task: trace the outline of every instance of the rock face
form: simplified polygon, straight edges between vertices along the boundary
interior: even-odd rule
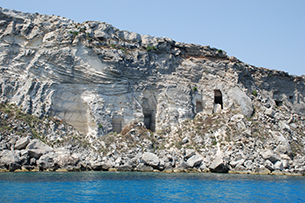
[[[91,21],[80,23],[61,17],[26,13],[0,8],[0,99],[1,103],[0,168],[12,171],[25,168],[31,170],[132,170],[147,171],[156,170],[173,171],[194,169],[198,171],[208,170],[217,172],[238,171],[269,173],[273,171],[284,171],[288,173],[304,173],[304,152],[305,78],[291,75],[285,72],[255,67],[228,56],[224,51],[206,46],[180,43],[165,37],[159,38],[120,30],[106,23]],[[224,152],[220,158],[216,153],[220,151]]]
[[[99,22],[87,21],[81,24],[62,17],[23,13],[6,9],[0,9],[0,51],[2,56],[0,60],[1,74],[1,97],[22,106],[24,111],[38,116],[51,115],[64,120],[84,133],[99,137],[111,131],[120,132],[123,128],[134,120],[143,121],[147,128],[158,130],[177,124],[188,118],[193,118],[199,111],[212,112],[215,105],[220,105],[222,110],[236,108],[249,117],[253,112],[253,106],[249,95],[254,90],[259,89],[273,105],[286,105],[294,111],[300,113],[305,114],[304,93],[304,81],[283,72],[259,69],[228,57],[225,52],[208,46],[178,43],[168,38],[158,38],[119,30],[108,24]]]

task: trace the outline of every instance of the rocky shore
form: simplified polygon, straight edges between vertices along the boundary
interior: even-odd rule
[[[57,120],[48,118],[40,119],[36,117],[22,113],[17,106],[1,103],[1,117],[0,168],[2,172],[15,171],[83,171],[91,170],[98,171],[138,171],[171,172],[209,172],[263,174],[290,175],[305,175],[304,156],[304,151],[299,144],[305,141],[294,136],[302,130],[305,122],[302,116],[284,117],[285,110],[281,108],[274,109],[272,118],[268,111],[263,113],[257,111],[253,118],[246,120],[242,114],[235,115],[231,112],[221,113],[214,115],[199,114],[192,120],[187,120],[175,131],[162,131],[153,133],[145,128],[142,123],[134,123],[128,126],[120,133],[110,133],[98,139],[90,140],[71,126]],[[250,130],[255,130],[258,134],[252,137],[249,133]],[[257,121],[266,121],[267,125],[261,125]],[[279,131],[273,131],[279,127]],[[285,139],[284,135],[291,139]]]

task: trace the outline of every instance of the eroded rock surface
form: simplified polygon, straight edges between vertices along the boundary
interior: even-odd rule
[[[80,23],[61,17],[26,13],[0,8],[0,97],[1,103],[0,168],[11,171],[22,170],[86,170],[187,171],[191,170],[200,171],[262,173],[291,173],[304,174],[304,136],[305,92],[304,77],[290,75],[284,72],[255,67],[226,54],[223,50],[200,45],[180,43],[165,37],[155,37],[120,30],[106,23],[91,21]]]

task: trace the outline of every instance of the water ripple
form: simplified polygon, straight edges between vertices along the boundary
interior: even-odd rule
[[[0,173],[0,202],[305,202],[305,177],[285,176],[240,175],[236,174],[199,174],[177,173],[172,174],[160,173],[102,172],[79,172],[75,173],[43,172],[37,172],[33,173]]]

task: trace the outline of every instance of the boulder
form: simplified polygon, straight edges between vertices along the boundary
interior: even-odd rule
[[[7,150],[3,150],[0,154],[1,159],[1,163],[5,164],[16,163],[20,162],[20,157],[14,152],[16,151]]]
[[[255,169],[255,173],[256,172],[260,174],[268,174],[272,172],[269,170],[269,169],[262,165],[259,166],[259,167]]]
[[[54,163],[58,165],[61,168],[67,168],[69,166],[76,166],[79,161],[80,161],[78,157],[76,156],[71,155],[69,154],[71,153],[67,152],[62,154],[56,153],[55,154]]]
[[[49,152],[53,151],[53,148],[50,147],[41,141],[37,139],[33,139],[27,146],[26,149],[28,152],[30,158],[33,158],[38,159],[43,155],[48,153]]]
[[[242,172],[246,172],[247,170],[242,164],[238,164],[234,167],[233,171]]]
[[[134,169],[137,171],[145,172],[149,172],[153,171],[153,167],[152,166],[148,166],[142,163],[141,163]]]
[[[142,159],[144,162],[145,163],[150,166],[154,167],[158,167],[158,166],[160,162],[160,160],[157,155],[154,154],[150,152],[146,152],[142,155]]]
[[[230,163],[229,163],[233,168],[237,165],[242,165],[243,164],[245,160],[244,159],[241,159],[237,160],[230,161]]]
[[[265,165],[265,167],[271,171],[274,171],[274,165],[270,160],[266,160]]]
[[[138,33],[126,31],[123,31],[124,39],[128,41],[136,42],[140,42],[141,40],[141,35],[138,34]]]
[[[230,121],[238,123],[239,122],[243,122],[244,116],[245,115],[239,114],[235,115],[230,118]]]
[[[115,163],[111,160],[110,159],[105,162],[106,163],[104,167],[105,168],[110,167],[108,168],[113,168],[115,165]],[[91,165],[92,165],[92,164],[91,163]]]
[[[36,159],[35,158],[31,158],[29,162],[30,162],[30,165],[36,165]]]
[[[273,118],[275,114],[274,110],[271,108],[269,108],[265,110],[264,114]]]
[[[203,160],[203,159],[202,157],[198,155],[195,155],[193,156],[187,160],[187,165],[190,167],[195,167],[200,165]]]
[[[203,172],[208,172],[209,170],[205,163],[203,162],[201,162],[199,169]]]
[[[9,148],[8,143],[4,143],[2,141],[0,144],[0,150],[10,149]]]
[[[282,165],[283,163],[283,168],[285,168],[285,169],[289,168],[289,161],[285,159],[283,160],[281,160]]]
[[[293,155],[291,148],[288,141],[283,135],[282,133],[275,131],[270,131],[270,132],[275,140],[277,140],[275,141],[279,143],[278,144],[275,150],[274,151],[279,154],[286,154],[290,157],[294,156]]]
[[[103,40],[109,38],[109,35],[103,31],[101,30],[95,30],[94,33],[94,37],[99,38],[101,40]]]
[[[182,144],[187,144],[185,143],[189,142],[188,137],[184,137],[182,140]]]
[[[23,165],[27,165],[29,160],[29,155],[27,150],[21,150],[20,153],[20,164]]]
[[[233,100],[239,105],[244,115],[248,117],[251,117],[253,113],[254,108],[250,98],[239,88],[237,87],[233,87],[235,88],[230,89],[228,93]]]
[[[164,164],[164,166],[163,171],[167,172],[171,172],[173,169],[172,164],[168,162]]]
[[[37,149],[30,149],[29,151],[28,149],[28,154],[30,158],[32,158],[39,159],[45,152],[45,151]]]
[[[92,170],[99,171],[103,170],[104,171],[105,171],[112,167],[113,166],[111,166],[104,162],[92,162],[91,165]]]
[[[11,173],[12,172],[18,169],[21,169],[21,165],[17,163],[11,163],[8,165],[8,169]]]
[[[195,150],[193,149],[186,149],[185,152],[185,158],[186,160],[195,155]]]
[[[220,113],[222,111],[222,107],[221,104],[215,104],[214,106],[213,113]]]
[[[27,149],[37,149],[45,151],[52,151],[53,149],[49,146],[42,142],[42,141],[38,139],[34,139],[27,145]]]
[[[176,167],[175,166],[176,171],[179,170],[179,171],[183,171],[189,168],[189,165],[186,163],[188,162],[186,162],[182,159],[180,159],[180,160]]]
[[[280,157],[277,155],[271,150],[267,150],[260,152],[261,156],[266,160],[268,160],[272,162],[273,163],[274,163],[280,160]]]
[[[20,158],[14,151],[8,150],[3,150],[0,155],[0,164],[2,164],[7,167],[8,170],[13,171],[21,168],[20,162]]]
[[[274,169],[277,170],[282,171],[284,169],[283,164],[281,161],[277,161],[274,165]]]
[[[28,145],[29,141],[29,138],[28,137],[25,137],[18,139],[15,145],[15,149],[19,150],[24,149],[26,149],[24,148]]]
[[[247,170],[251,170],[253,167],[253,161],[251,160],[246,160],[243,164]]]
[[[55,170],[59,167],[58,166],[54,164],[54,154],[55,154],[53,151],[52,153],[48,153],[44,155],[41,156],[37,162],[36,161],[38,168],[39,166],[39,170]]]
[[[165,166],[165,163],[163,159],[160,159],[160,164],[159,162],[158,168],[159,170],[163,170]]]
[[[209,167],[209,168],[211,172],[222,173],[227,173],[229,169],[227,165],[227,162],[226,164],[221,156],[216,156],[215,158]]]

